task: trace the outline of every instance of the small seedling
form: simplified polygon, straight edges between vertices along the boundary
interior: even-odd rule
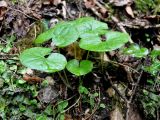
[[[85,75],[86,74],[92,71],[93,67],[93,63],[92,62],[88,60],[84,60],[79,63],[79,61],[75,59],[74,59],[72,60],[71,60],[68,62],[66,67],[68,71],[69,71],[73,74],[77,76]]]
[[[147,48],[139,47],[139,45],[130,45],[128,48],[124,49],[123,53],[124,51],[124,54],[131,55],[133,57],[135,57],[140,58],[145,57],[149,54],[149,50]]]
[[[50,54],[50,55],[49,54],[52,50],[49,48],[38,47],[34,47],[34,48],[27,49],[24,51],[23,52],[20,56],[20,61],[21,59],[22,64],[32,69],[34,69],[46,72],[56,72],[64,69],[67,63],[66,58],[62,55],[58,53],[54,53]],[[45,58],[46,55],[49,55],[47,58]]]
[[[160,50],[152,50],[149,54],[149,50],[146,48],[139,47],[138,45],[132,45],[128,48],[127,48],[123,51],[124,53],[133,56],[131,57],[142,58],[146,58],[147,62],[148,63],[143,65],[143,70],[144,70],[152,75],[153,78],[154,76],[154,79],[150,80],[152,79],[147,80],[147,83],[150,84],[146,87],[150,87],[149,91],[144,89],[143,91],[143,95],[139,98],[141,99],[140,101],[143,107],[145,114],[147,117],[152,119],[156,118],[156,113],[157,111],[160,107],[160,101],[159,103],[160,98],[159,95],[155,94],[155,87],[156,85],[159,86],[159,76],[160,64],[160,60],[158,58],[160,54]]]
[[[65,115],[64,111],[68,105],[68,101],[64,100],[65,101],[62,100],[58,102],[57,106],[52,110],[54,110],[53,113],[54,111],[54,116],[55,120],[64,120],[65,119]]]
[[[92,31],[86,32],[86,33],[82,35],[80,42],[80,48],[91,51],[99,52],[103,52],[110,51],[117,49],[121,47],[127,42],[128,42],[129,36],[126,34],[118,32],[113,31],[109,31],[105,30],[105,32],[102,28],[102,30],[96,29],[98,30]]]
[[[20,60],[23,65],[32,69],[39,70],[45,72],[52,73],[57,72],[66,85],[68,85],[68,80],[66,76],[65,80],[67,80],[65,82],[63,76],[58,72],[60,71],[65,69],[65,68],[80,79],[79,92],[82,95],[86,96],[89,104],[93,107],[94,107],[95,103],[95,99],[97,96],[97,94],[89,94],[89,93],[88,89],[81,85],[83,84],[82,80],[79,76],[85,75],[92,71],[93,67],[93,65],[92,61],[88,60],[89,59],[87,56],[87,60],[81,60],[81,61],[74,59],[68,61],[70,62],[67,62],[66,57],[60,53],[60,48],[66,47],[74,43],[75,42],[78,44],[81,49],[89,51],[96,52],[106,52],[111,51],[117,49],[121,47],[127,43],[129,39],[129,35],[125,33],[117,32],[108,30],[108,28],[107,24],[96,20],[90,17],[84,17],[73,21],[63,22],[59,23],[52,28],[43,33],[38,36],[34,42],[37,45],[42,44],[48,40],[52,40],[52,43],[58,48],[59,52],[59,53],[52,53],[52,49],[49,48],[39,47],[30,48],[23,51],[20,55]],[[59,103],[57,108],[58,114],[57,118],[60,119],[64,119],[64,112],[63,114],[64,109],[68,106],[68,102],[64,101],[65,102]],[[103,103],[100,107],[104,107]],[[76,59],[76,54],[75,57]]]
[[[121,47],[127,42],[128,42],[129,37],[127,34],[118,32],[111,31],[107,30],[108,28],[107,24],[104,23],[93,19],[93,18],[89,17],[85,17],[72,21],[66,22],[62,22],[58,24],[54,27],[39,35],[35,41],[35,44],[41,44],[51,39],[54,44],[59,48],[68,46],[69,45],[76,41],[80,38],[80,40],[79,44],[80,48],[91,51],[101,52],[110,51],[117,49]],[[74,74],[78,76],[87,74],[87,73],[92,71],[93,66],[90,60],[84,61],[82,60],[80,63],[76,60],[71,60],[67,63],[66,58],[62,55],[60,53],[56,53],[48,54],[51,52],[51,48],[34,47],[36,48],[31,48],[26,50],[21,53],[20,58],[21,63],[26,66],[30,68],[46,72],[56,72],[64,69],[66,65],[67,65],[67,70]],[[103,42],[102,39],[101,41],[103,35],[105,37]],[[44,56],[48,55],[48,57],[47,58]],[[75,68],[72,66],[76,65],[76,67]]]

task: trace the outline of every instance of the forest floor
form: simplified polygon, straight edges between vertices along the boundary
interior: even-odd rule
[[[5,0],[0,2],[0,119],[5,120],[160,120],[160,56],[160,0],[75,0]],[[110,30],[128,33],[131,38],[127,44],[123,47],[110,52],[105,52],[105,54],[91,53],[91,55],[88,59],[94,60],[94,69],[89,73],[81,77],[82,83],[80,82],[80,78],[73,75],[66,70],[59,73],[48,73],[27,68],[20,63],[19,56],[24,50],[35,46],[34,41],[38,35],[62,21],[70,21],[87,16],[92,17],[107,24]],[[74,49],[75,45],[73,45],[61,49],[67,58],[71,58],[74,57]],[[77,47],[77,57],[81,58],[85,57],[87,53],[84,53],[81,49]],[[41,45],[44,47],[54,47],[50,40]],[[123,54],[122,49],[127,47],[129,51],[133,51],[128,54]],[[67,87],[62,80],[67,78],[71,88]]]

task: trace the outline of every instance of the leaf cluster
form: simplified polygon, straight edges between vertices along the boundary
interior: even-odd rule
[[[53,44],[54,44],[59,48],[65,47],[75,42],[78,42],[80,48],[85,50],[97,52],[104,52],[111,51],[117,49],[121,47],[126,43],[128,42],[129,37],[127,34],[113,31],[109,30],[107,24],[96,20],[90,17],[83,17],[85,18],[80,18],[76,20],[72,21],[63,22],[59,23],[52,28],[41,34],[36,38],[35,43],[36,44],[41,44],[51,39]],[[46,72],[57,72],[64,69],[66,67],[68,71],[72,73],[77,76],[84,75],[92,71],[93,65],[92,61],[86,60],[79,61],[75,59],[71,60],[67,63],[65,56],[59,53],[51,53],[52,50],[49,48],[39,47],[35,47],[33,48],[27,49],[21,53],[20,58],[21,63],[27,67],[38,70]]]

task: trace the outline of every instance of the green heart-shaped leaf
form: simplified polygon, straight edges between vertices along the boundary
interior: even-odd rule
[[[39,35],[34,42],[37,44],[39,44],[43,43],[47,41],[53,37],[53,34],[54,28],[52,28],[48,30]]]
[[[95,51],[99,52],[110,51],[117,49],[121,47],[127,42],[128,42],[129,38],[128,34],[123,33],[119,32],[112,31],[96,30],[94,31],[90,31],[85,33],[85,34],[81,36],[80,45],[79,43],[80,47],[80,48],[91,51]],[[105,41],[100,40],[102,39],[100,35],[104,35],[105,39]]]
[[[83,17],[85,18],[80,18],[74,21],[74,24],[76,25],[74,25],[79,33],[79,35],[84,35],[82,34],[88,31],[92,31],[98,29],[108,29],[108,28],[107,24],[102,22],[98,21],[91,17]]]
[[[56,46],[63,47],[64,47],[74,42],[78,39],[79,36],[77,31],[75,27],[74,26],[73,22],[64,22],[57,24],[54,28],[53,34],[55,35],[52,37],[52,41],[54,42]]]
[[[60,47],[64,47],[74,42],[78,39],[79,36],[77,31],[75,27],[74,26],[73,22],[62,22],[60,23],[59,23],[52,28],[45,32],[39,35],[35,41],[35,43],[42,43],[52,38],[52,40],[55,44],[55,45]]]
[[[75,59],[74,59],[72,60],[71,60],[68,62],[66,67],[68,71],[72,73],[73,74],[77,75],[78,76],[84,75],[92,71],[93,67],[93,63],[92,62],[88,60],[84,60],[79,63],[79,61]]]
[[[22,52],[20,56],[20,60],[23,65],[32,69],[34,69],[46,72],[56,72],[64,69],[67,63],[66,58],[62,55],[58,53],[54,53],[50,54],[50,55],[49,54],[52,50],[49,48],[38,47],[34,47],[34,48],[27,49]],[[46,55],[49,55],[47,58],[45,58]]]
[[[134,56],[132,57],[136,57],[140,58],[146,56],[149,52],[147,48],[146,48],[141,47],[140,49],[139,45],[132,45],[128,48],[124,49],[124,51],[122,51],[126,54]]]
[[[83,17],[85,18],[80,18],[74,21],[67,22],[63,22],[59,23],[52,28],[43,33],[39,35],[35,41],[35,43],[42,43],[46,41],[47,41],[52,38],[52,40],[56,46],[60,47],[64,47],[71,44],[72,43],[76,41],[79,37],[81,35],[87,31],[91,31],[97,29],[108,29],[108,28],[107,24],[93,19],[94,18],[88,17]]]

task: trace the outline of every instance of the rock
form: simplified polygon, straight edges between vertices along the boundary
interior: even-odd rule
[[[110,113],[110,120],[124,120],[123,115],[118,106],[116,106],[114,110]]]
[[[130,106],[129,116],[129,120],[142,120],[142,118],[137,108],[132,106]]]
[[[48,76],[44,79],[47,80],[49,85],[54,85],[55,83],[54,79],[50,76]]]
[[[49,103],[56,99],[59,95],[58,92],[55,87],[54,87],[50,85],[40,90],[38,94],[38,98],[41,102],[45,103]]]

